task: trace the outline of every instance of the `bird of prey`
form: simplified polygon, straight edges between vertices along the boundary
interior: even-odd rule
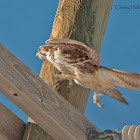
[[[102,61],[101,60],[97,52],[83,43],[75,40],[67,39],[50,39],[46,41],[46,45],[42,45],[44,46],[39,47],[38,51],[36,55],[38,57],[41,59],[47,59],[53,65],[62,73],[62,77],[70,81],[71,84],[73,81],[79,85],[80,85],[87,88],[94,89],[95,91],[93,97],[94,103],[98,105],[100,107],[102,107],[102,103],[98,100],[99,96],[101,96],[105,94],[123,103],[128,104],[119,91],[114,85],[135,90],[139,90],[140,86],[140,74],[137,74],[119,70],[115,69],[108,68],[98,65]],[[101,93],[97,94],[99,90]]]

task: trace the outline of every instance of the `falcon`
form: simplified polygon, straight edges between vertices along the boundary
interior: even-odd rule
[[[114,85],[118,86],[135,90],[140,90],[140,74],[137,74],[119,70],[115,69],[108,68],[101,66],[100,65],[101,60],[97,52],[83,43],[75,40],[67,39],[50,39],[46,41],[46,45],[42,45],[44,46],[39,47],[38,51],[36,55],[38,57],[41,59],[46,59],[59,70],[62,74],[63,79],[68,79],[71,85],[73,81],[77,84],[81,86],[95,90],[93,97],[93,102],[99,106],[100,107],[102,107],[102,103],[98,100],[100,96],[104,95],[105,94],[123,103],[128,104],[127,102],[119,91]],[[97,93],[100,92],[102,93]]]

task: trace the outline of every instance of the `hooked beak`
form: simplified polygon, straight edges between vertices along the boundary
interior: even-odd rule
[[[36,56],[37,59],[39,57],[39,53],[37,53]]]

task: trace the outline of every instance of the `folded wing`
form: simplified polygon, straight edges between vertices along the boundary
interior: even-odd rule
[[[45,42],[49,45],[55,45],[61,48],[59,49],[62,51],[61,55],[66,56],[66,57],[71,59],[74,63],[79,61],[84,63],[89,61],[94,65],[100,66],[99,65],[99,64],[101,61],[101,60],[97,52],[84,44],[84,43],[74,40],[70,39],[50,39]]]

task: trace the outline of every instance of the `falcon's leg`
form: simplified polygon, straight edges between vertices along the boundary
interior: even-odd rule
[[[103,95],[102,93],[98,94],[96,90],[95,91],[93,97],[93,103],[97,104],[101,109],[103,106],[102,102],[101,104],[100,101],[98,100],[100,96],[104,96]]]
[[[65,79],[69,81],[69,85],[72,86],[73,85],[73,81],[74,77],[75,76],[69,75],[62,74],[62,81],[64,79],[65,81]]]
[[[74,81],[72,80],[76,77],[72,75],[68,75],[61,73],[52,73],[54,78],[57,79],[55,81],[57,82],[54,83],[54,87],[56,87],[60,84],[62,80],[68,80],[69,82],[69,86],[72,86]]]
[[[59,79],[62,80],[68,80],[69,81],[69,85],[72,86],[73,84],[73,79],[76,77],[72,75],[68,75],[61,73],[63,74],[58,75]]]

